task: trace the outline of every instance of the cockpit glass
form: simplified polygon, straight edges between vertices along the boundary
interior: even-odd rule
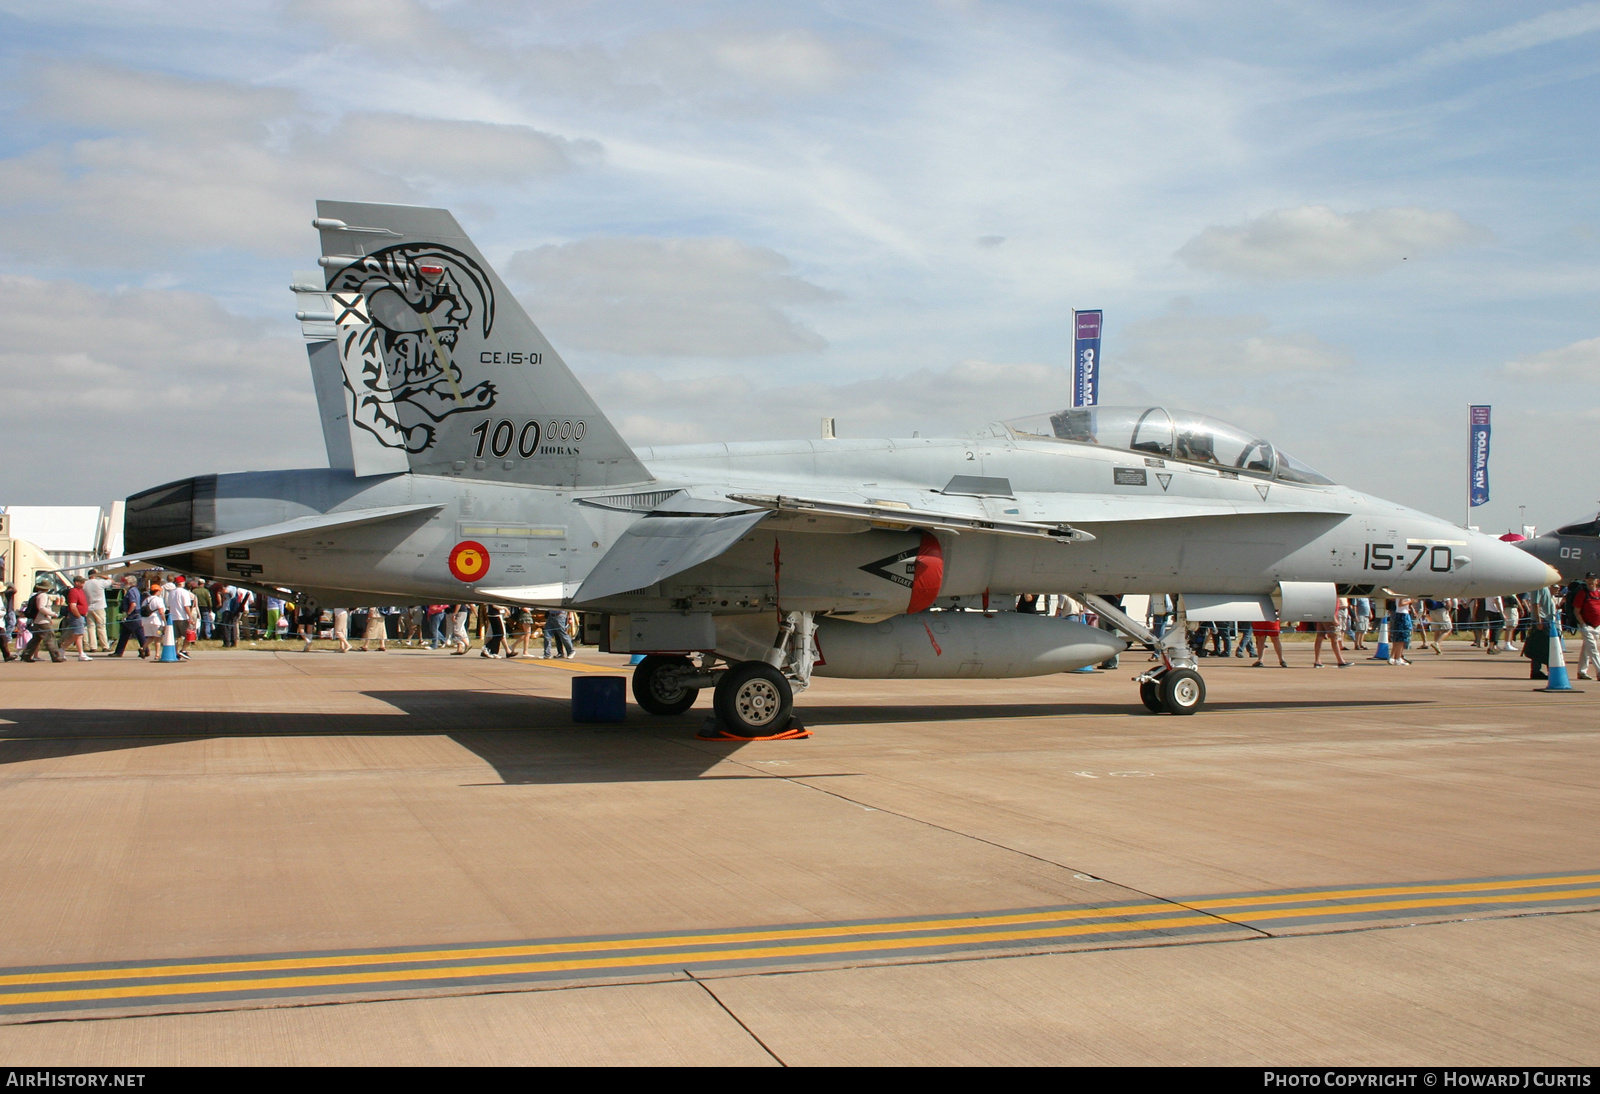
[[[1100,445],[1296,483],[1333,486],[1332,481],[1260,437],[1218,419],[1186,411],[1170,411],[1160,407],[1099,406],[1071,409],[1004,422],[1013,435]]]
[[[1570,524],[1557,528],[1558,534],[1565,535],[1589,537],[1600,537],[1600,514],[1593,519]]]

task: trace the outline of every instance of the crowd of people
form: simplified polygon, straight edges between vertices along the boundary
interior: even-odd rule
[[[162,573],[127,573],[112,579],[91,568],[64,591],[44,577],[22,601],[13,585],[5,586],[0,648],[5,660],[35,661],[42,650],[55,662],[72,653],[85,662],[96,652],[119,658],[136,644],[138,658],[159,659],[169,627],[177,660],[189,660],[194,642],[217,639],[225,649],[249,641],[301,640],[307,653],[318,639],[331,640],[339,652],[386,652],[390,642],[466,656],[478,638],[482,658],[574,658],[576,612],[480,603],[325,609],[312,597],[281,591],[259,595],[249,588]],[[1311,667],[1324,668],[1324,646],[1336,667],[1349,667],[1346,650],[1365,651],[1375,633],[1387,633],[1390,666],[1407,666],[1415,648],[1443,653],[1441,642],[1456,633],[1490,655],[1519,652],[1530,660],[1530,677],[1545,679],[1552,630],[1581,637],[1578,679],[1600,679],[1600,577],[1566,587],[1555,586],[1520,595],[1465,599],[1339,597],[1334,621],[1301,625],[1315,632]],[[1249,623],[1198,621],[1188,627],[1187,642],[1197,657],[1251,657],[1253,667],[1266,667],[1269,644],[1279,667],[1289,668],[1282,642],[1282,623],[1274,619]],[[1072,597],[1025,594],[1016,601],[1016,611],[1045,612],[1112,629]],[[1159,638],[1175,621],[1173,597],[1151,597],[1146,623]],[[540,635],[541,653],[533,654],[534,634]],[[360,633],[360,646],[352,644],[352,624]]]
[[[481,657],[574,658],[576,612],[479,603],[432,604],[401,607],[322,608],[313,597],[280,590],[261,594],[247,587],[164,573],[128,573],[112,578],[92,569],[76,577],[65,591],[45,576],[23,597],[12,584],[4,588],[0,650],[6,660],[36,661],[42,651],[58,663],[71,654],[86,662],[96,652],[120,659],[134,646],[140,659],[159,660],[169,631],[177,660],[189,660],[195,642],[216,640],[226,649],[247,642],[302,640],[305,652],[319,639],[331,640],[339,652],[386,652],[390,642],[466,655],[478,639]],[[359,647],[351,641],[352,623],[361,636]],[[540,636],[541,653],[534,654],[534,635]]]
[[[1519,653],[1530,660],[1530,678],[1546,680],[1552,627],[1581,639],[1577,675],[1584,680],[1600,678],[1600,576],[1565,587],[1555,586],[1520,595],[1465,599],[1339,597],[1334,621],[1300,625],[1313,633],[1312,668],[1325,668],[1324,647],[1336,667],[1349,667],[1346,651],[1369,651],[1381,627],[1386,627],[1390,666],[1409,666],[1414,649],[1431,649],[1436,656],[1443,653],[1441,643],[1454,633],[1487,654]],[[1285,625],[1274,619],[1249,623],[1195,621],[1187,624],[1186,642],[1197,657],[1250,658],[1252,667],[1267,667],[1268,646],[1278,667],[1289,668],[1282,641]],[[1106,627],[1089,607],[1071,598],[1026,595],[1018,599],[1018,611],[1041,611]],[[1176,622],[1176,605],[1173,597],[1152,596],[1145,622],[1159,638]]]

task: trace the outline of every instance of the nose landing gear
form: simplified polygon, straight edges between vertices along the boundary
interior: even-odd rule
[[[1161,657],[1160,665],[1136,677],[1142,704],[1152,712],[1191,716],[1205,703],[1206,691],[1203,679],[1195,667],[1192,653],[1183,642],[1181,629],[1162,639],[1102,598],[1091,594],[1084,598],[1099,614],[1136,642]]]

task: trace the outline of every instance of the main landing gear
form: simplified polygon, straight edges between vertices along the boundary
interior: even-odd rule
[[[1193,655],[1184,642],[1182,629],[1177,629],[1165,639],[1157,638],[1155,634],[1101,597],[1088,595],[1085,600],[1099,614],[1139,644],[1150,650],[1161,659],[1158,665],[1136,677],[1141,701],[1152,713],[1193,714],[1203,706],[1206,696],[1205,682],[1196,669]]]
[[[773,646],[762,659],[723,663],[713,651],[704,653],[698,666],[688,656],[655,654],[646,656],[635,668],[631,688],[639,707],[657,716],[682,714],[693,706],[703,688],[714,687],[713,714],[700,735],[705,740],[764,740],[809,737],[810,733],[793,716],[794,683],[802,690],[808,686],[815,657],[814,622],[811,612],[789,612],[780,628]]]
[[[714,694],[714,709],[724,735],[749,738],[770,736],[787,731],[793,720],[793,693],[789,682],[779,670],[762,661],[745,661],[735,665],[725,673]]]
[[[695,703],[700,689],[688,683],[699,671],[687,657],[670,655],[647,655],[635,668],[632,679],[632,691],[639,706],[649,713],[657,715],[676,715],[685,712]]]

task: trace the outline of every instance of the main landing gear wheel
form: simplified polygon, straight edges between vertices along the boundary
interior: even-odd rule
[[[632,678],[632,691],[639,706],[649,713],[657,715],[676,715],[687,711],[696,701],[700,690],[682,686],[678,681],[695,670],[688,658],[680,656],[648,655],[636,666]]]
[[[779,734],[789,726],[793,712],[793,695],[789,682],[778,670],[762,661],[748,661],[737,664],[726,672],[716,686],[714,694],[714,709],[726,732],[735,736],[757,738]]]
[[[1205,685],[1200,675],[1193,670],[1180,668],[1171,670],[1162,676],[1159,682],[1160,698],[1163,708],[1174,715],[1189,715],[1194,713],[1203,705],[1205,698]]]
[[[1162,701],[1160,693],[1160,682],[1157,678],[1140,683],[1140,697],[1145,707],[1153,713],[1162,713],[1166,709]]]

